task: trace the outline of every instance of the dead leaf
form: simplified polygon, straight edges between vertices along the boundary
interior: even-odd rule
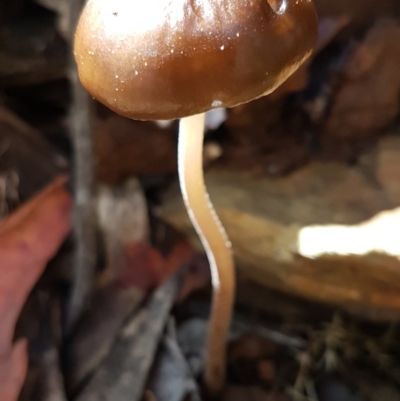
[[[126,269],[117,282],[120,286],[135,286],[145,290],[150,290],[161,284],[181,268],[186,263],[188,263],[193,256],[193,250],[187,242],[178,242],[175,246],[170,254],[165,258],[154,248],[145,241],[140,241],[129,245],[125,247]]]
[[[2,401],[16,401],[27,372],[27,345],[25,340],[20,340],[13,344],[14,328],[24,303],[32,288],[44,270],[47,263],[55,254],[71,228],[71,215],[72,201],[70,195],[64,188],[67,178],[61,176],[34,198],[21,207],[0,224],[0,290],[0,390]]]

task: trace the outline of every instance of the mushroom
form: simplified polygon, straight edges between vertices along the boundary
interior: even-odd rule
[[[278,87],[309,57],[316,42],[317,30],[316,16],[312,0],[89,0],[82,13],[75,36],[74,52],[80,79],[83,85],[93,97],[120,115],[136,120],[164,120],[180,118],[178,153],[178,167],[181,190],[189,216],[202,242],[209,260],[212,275],[213,299],[206,350],[205,383],[210,392],[218,392],[224,384],[226,341],[231,319],[235,283],[234,264],[231,245],[205,190],[202,165],[202,152],[204,129],[204,112],[213,108],[223,107],[230,108],[268,94]]]

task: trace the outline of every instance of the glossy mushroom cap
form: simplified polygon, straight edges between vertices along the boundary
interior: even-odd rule
[[[89,0],[84,9],[76,31],[75,44],[75,56],[81,81],[91,95],[114,111],[128,118],[144,120],[179,118],[204,112],[215,107],[233,107],[270,93],[292,74],[311,53],[316,41],[317,31],[316,16],[312,0]]]

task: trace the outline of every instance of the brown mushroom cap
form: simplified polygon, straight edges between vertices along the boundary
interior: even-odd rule
[[[312,0],[89,0],[83,12],[77,28],[75,40],[75,56],[81,81],[92,96],[119,114],[134,119],[146,120],[179,118],[203,112],[215,107],[232,107],[270,93],[292,74],[311,53],[317,37],[317,22]]]

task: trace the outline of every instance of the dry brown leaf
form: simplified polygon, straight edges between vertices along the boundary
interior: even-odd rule
[[[64,185],[68,178],[61,176],[34,198],[28,202],[0,224],[0,328],[0,392],[2,401],[16,401],[26,375],[28,358],[26,341],[22,339],[13,344],[14,328],[24,303],[32,288],[44,270],[47,263],[55,254],[71,228],[71,216],[72,200]]]

